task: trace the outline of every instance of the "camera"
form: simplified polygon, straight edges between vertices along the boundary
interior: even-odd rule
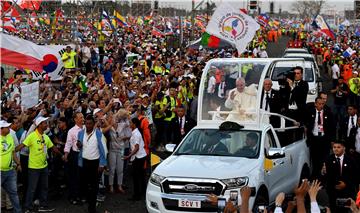
[[[342,207],[351,206],[351,200],[347,198],[337,198],[336,201],[336,206],[338,207]]]

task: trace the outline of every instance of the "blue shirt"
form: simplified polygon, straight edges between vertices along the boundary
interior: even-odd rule
[[[105,70],[104,73],[103,73],[106,84],[111,84],[112,82],[112,74],[110,70]]]

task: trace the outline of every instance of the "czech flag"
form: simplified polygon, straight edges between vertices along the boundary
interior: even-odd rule
[[[334,40],[335,39],[335,35],[333,31],[331,30],[329,26],[321,15],[316,15],[314,19],[312,24],[315,28],[320,30],[323,33],[329,37]]]

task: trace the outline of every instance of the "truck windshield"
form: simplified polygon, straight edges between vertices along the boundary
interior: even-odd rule
[[[259,88],[260,79],[263,72],[269,63],[269,62],[253,60],[241,61],[221,61],[209,62],[208,68],[202,78],[203,91],[199,91],[203,93],[202,100],[201,120],[239,120],[247,122],[253,122],[256,116],[255,111],[257,107],[257,99]],[[231,94],[238,94],[236,98],[231,98]]]
[[[234,131],[224,131],[216,129],[195,129],[188,135],[180,146],[174,154],[175,155],[198,155],[221,156],[241,157],[252,158],[257,158],[259,154],[261,137],[261,132],[259,131],[246,130]]]

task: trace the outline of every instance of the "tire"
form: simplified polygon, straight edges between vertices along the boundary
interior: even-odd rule
[[[257,213],[258,211],[258,207],[263,205],[268,206],[269,204],[269,199],[267,191],[265,188],[260,188],[255,199],[255,200],[252,211],[253,213]]]

